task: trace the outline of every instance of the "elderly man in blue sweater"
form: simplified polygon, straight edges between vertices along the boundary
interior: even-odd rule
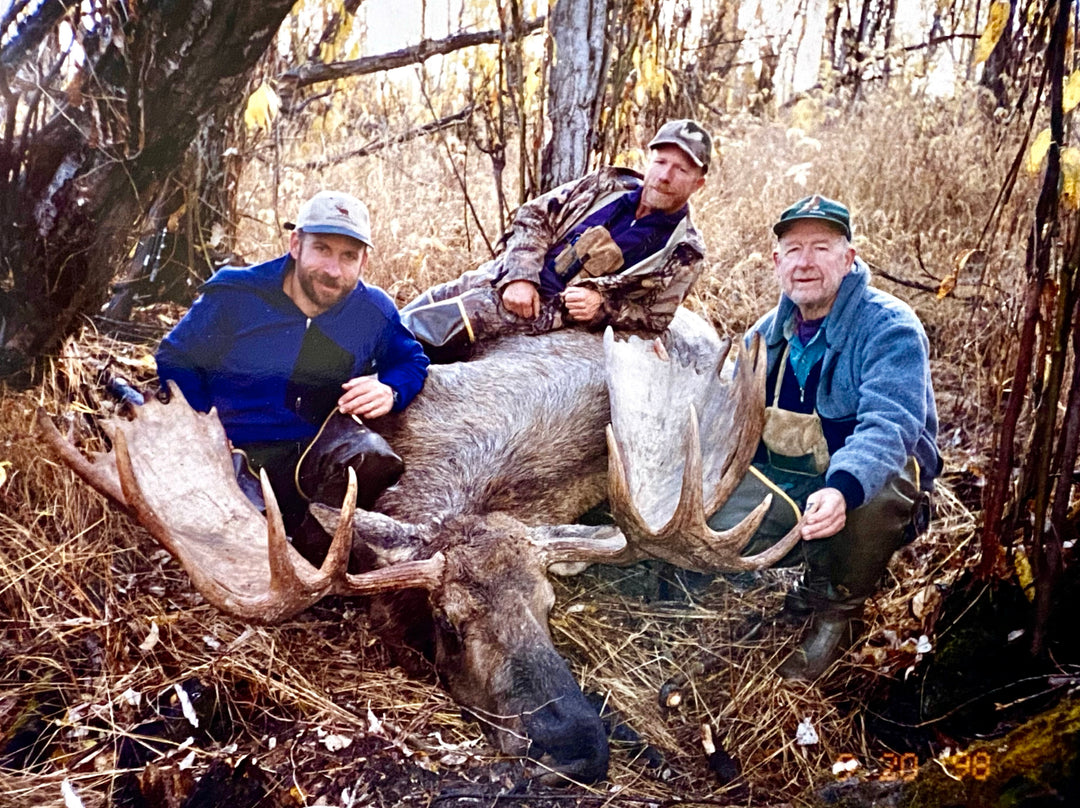
[[[285,255],[253,267],[222,269],[203,285],[200,296],[160,346],[156,355],[160,380],[175,382],[193,408],[204,412],[215,406],[234,449],[242,450],[252,471],[265,468],[281,504],[287,527],[294,528],[316,492],[301,490],[296,466],[317,435],[325,454],[333,454],[339,478],[343,465],[360,466],[364,454],[380,456],[382,472],[361,482],[360,504],[368,508],[379,491],[400,474],[400,462],[378,437],[365,432],[358,418],[373,419],[404,408],[423,387],[428,361],[421,347],[402,324],[394,303],[383,291],[360,281],[372,245],[368,210],[357,198],[345,193],[324,190],[301,206]],[[320,429],[335,411],[343,415],[332,430]]]
[[[925,527],[929,514],[929,494],[942,463],[936,446],[937,418],[928,360],[929,344],[919,319],[905,303],[869,285],[869,269],[854,253],[849,209],[837,202],[815,194],[787,208],[773,228],[778,239],[773,259],[782,294],[779,303],[750,330],[761,334],[768,349],[767,421],[754,463],[730,501],[708,521],[714,529],[728,529],[771,492],[772,507],[745,553],[757,552],[783,536],[806,514],[801,541],[784,562],[805,565],[802,584],[786,598],[783,617],[811,621],[800,647],[779,667],[783,678],[816,680],[858,638],[864,602],[875,591],[892,554]]]

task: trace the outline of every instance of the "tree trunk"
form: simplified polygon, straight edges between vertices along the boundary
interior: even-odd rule
[[[75,81],[60,87],[60,68],[44,78],[52,108],[38,109],[38,100],[1,87],[8,126],[0,155],[0,203],[13,226],[0,230],[0,269],[11,281],[0,293],[0,376],[22,380],[33,361],[54,350],[103,302],[110,280],[126,253],[136,221],[178,167],[210,112],[234,108],[243,99],[250,70],[264,53],[294,0],[148,0],[129,18],[126,6],[98,3],[95,27],[85,34],[87,59]],[[17,105],[29,111],[25,132],[15,138],[13,125]],[[40,54],[36,48],[25,57],[31,64]]]
[[[556,48],[554,62],[551,68],[548,101],[552,135],[545,147],[541,180],[543,191],[583,175],[587,169],[604,86],[606,70],[606,54],[604,39],[607,20],[607,0],[559,0],[552,9],[550,25]]]

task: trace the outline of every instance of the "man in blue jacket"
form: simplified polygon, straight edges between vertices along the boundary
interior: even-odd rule
[[[773,228],[778,240],[774,255],[775,270],[782,292],[779,305],[761,318],[750,331],[761,333],[767,347],[766,425],[752,467],[729,502],[708,521],[714,529],[728,529],[771,492],[772,506],[744,554],[761,551],[787,533],[805,512],[802,540],[782,564],[806,564],[801,586],[788,595],[782,616],[811,622],[800,647],[780,666],[780,675],[790,679],[816,680],[854,641],[860,632],[864,602],[876,589],[892,554],[924,528],[929,517],[929,494],[942,463],[936,446],[937,416],[929,366],[927,337],[915,313],[897,298],[869,286],[869,268],[854,254],[849,209],[837,202],[815,194],[787,208]]]
[[[313,492],[300,490],[296,472],[302,455],[335,410],[352,420],[376,418],[404,408],[423,387],[428,362],[420,345],[402,325],[393,301],[381,290],[360,281],[372,245],[368,210],[357,198],[341,192],[322,191],[300,208],[286,255],[256,266],[222,269],[203,285],[199,299],[161,344],[156,355],[160,380],[176,382],[188,402],[200,412],[215,407],[233,447],[243,451],[252,470],[265,467],[290,528],[296,524]],[[358,441],[340,437],[340,425],[328,439],[337,464],[359,465],[360,457],[341,457],[359,451],[393,457],[377,488],[393,482],[400,473],[400,462],[375,435]],[[368,508],[376,495],[370,480],[367,494],[357,498]]]

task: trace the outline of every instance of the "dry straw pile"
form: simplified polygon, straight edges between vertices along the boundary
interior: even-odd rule
[[[38,389],[0,397],[5,482],[0,487],[0,732],[6,750],[0,773],[0,806],[59,805],[72,793],[88,806],[130,803],[134,779],[169,806],[198,779],[259,778],[277,790],[274,804],[428,804],[441,788],[497,790],[517,775],[512,763],[492,761],[493,752],[430,678],[411,678],[394,668],[368,626],[362,602],[327,601],[284,626],[248,627],[203,604],[177,566],[145,533],[41,452],[31,423],[38,404],[69,421],[84,448],[98,444],[91,418],[114,406],[100,386],[104,369],[150,387],[153,341],[133,346],[89,332],[66,348]],[[590,575],[562,584],[552,620],[553,637],[587,691],[594,691],[654,748],[615,743],[610,781],[558,804],[631,804],[675,798],[772,805],[831,777],[830,766],[847,753],[872,770],[883,750],[863,733],[863,706],[883,680],[919,662],[914,640],[926,632],[933,641],[934,593],[970,558],[976,517],[954,492],[957,474],[946,478],[932,530],[896,558],[882,593],[871,605],[867,646],[839,665],[820,686],[784,684],[772,672],[798,632],[769,622],[794,574],[783,572],[719,579],[675,605],[621,595],[611,575]],[[736,118],[717,125],[724,159],[695,201],[695,217],[712,252],[691,304],[728,333],[738,333],[773,301],[769,228],[779,209],[814,190],[847,201],[857,219],[857,247],[870,262],[909,285],[878,281],[916,307],[931,334],[948,458],[954,471],[978,464],[994,372],[980,359],[1007,340],[1007,314],[1020,264],[1008,236],[986,246],[985,275],[943,300],[932,294],[963,252],[976,246],[1015,146],[1016,132],[989,121],[972,101],[930,104],[888,95],[850,111],[807,100],[779,124]],[[418,143],[388,149],[362,161],[313,171],[302,166],[337,152],[298,138],[277,156],[281,181],[273,194],[266,162],[254,163],[244,177],[244,248],[250,260],[268,259],[282,248],[271,204],[287,219],[306,195],[325,186],[352,190],[371,206],[377,250],[368,278],[404,301],[426,286],[477,264],[486,251],[439,145]],[[489,239],[499,227],[485,162],[471,154],[465,175]],[[742,777],[724,786],[702,751],[703,725],[742,768]],[[1002,217],[1007,230],[1022,229],[1027,187]],[[177,313],[156,309],[139,315],[162,334]],[[807,718],[819,742],[799,746],[795,730]],[[677,708],[659,705],[659,693],[675,688],[683,699]]]

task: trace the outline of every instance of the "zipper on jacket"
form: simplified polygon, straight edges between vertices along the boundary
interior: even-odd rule
[[[302,401],[302,396],[297,396],[294,403],[294,411],[296,415],[300,415],[301,411]],[[312,318],[307,317],[305,323],[305,332],[309,329],[312,322]]]

